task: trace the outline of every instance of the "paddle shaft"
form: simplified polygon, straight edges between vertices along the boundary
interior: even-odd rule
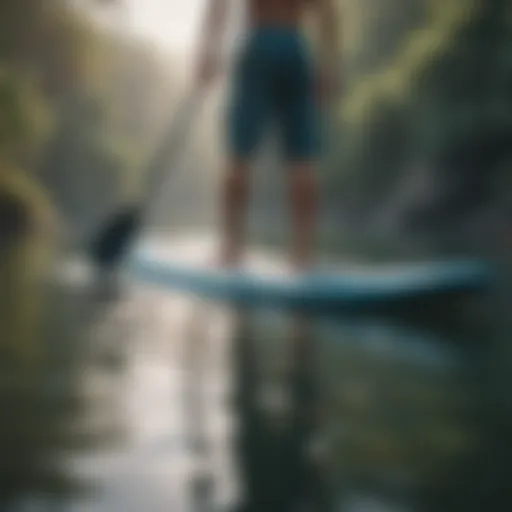
[[[169,178],[171,173],[177,172],[183,162],[184,155],[188,149],[188,141],[193,122],[197,116],[203,95],[203,90],[194,87],[179,104],[177,113],[173,114],[153,152],[146,169],[147,182],[146,189],[138,203],[119,208],[102,224],[98,230],[91,249],[92,257],[99,266],[115,266],[121,261],[132,246],[147,218],[150,214],[149,210],[152,205],[157,203],[166,190],[166,182]]]

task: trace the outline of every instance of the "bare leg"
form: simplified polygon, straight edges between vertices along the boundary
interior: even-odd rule
[[[316,176],[312,163],[296,163],[291,166],[289,180],[290,178],[290,189],[292,212],[293,233],[292,248],[292,262],[296,269],[300,271],[306,270],[312,266],[314,262],[314,253],[317,204],[317,189]]]
[[[222,202],[221,206],[222,210],[222,235],[221,264],[227,266],[236,266],[240,261],[243,249],[244,227],[248,195],[248,184],[249,166],[245,163],[238,162],[231,165],[223,181],[222,188]]]

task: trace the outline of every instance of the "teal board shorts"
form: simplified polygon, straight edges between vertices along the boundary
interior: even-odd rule
[[[298,29],[284,27],[261,27],[253,30],[249,35],[235,64],[231,95],[228,110],[228,152],[234,159],[247,160],[257,148],[270,123],[276,124],[282,149],[288,161],[309,161],[316,157],[320,149],[319,124],[319,115],[315,91],[315,74],[306,41]]]

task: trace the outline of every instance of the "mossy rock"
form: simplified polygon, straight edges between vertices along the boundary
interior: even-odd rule
[[[0,284],[2,291],[0,298],[0,354],[32,359],[40,352],[40,322],[45,293],[44,285],[55,240],[51,235],[53,231],[54,217],[51,207],[43,192],[37,184],[19,171],[3,169],[0,173]]]

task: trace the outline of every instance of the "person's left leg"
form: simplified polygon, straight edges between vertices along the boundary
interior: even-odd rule
[[[291,257],[293,266],[299,271],[307,271],[314,263],[317,209],[317,183],[316,162],[320,150],[319,115],[315,87],[313,64],[309,59],[307,49],[300,35],[297,34],[290,39],[289,50],[289,62],[280,77],[276,98],[278,115],[283,132],[283,139],[287,162],[292,220],[292,240]]]
[[[318,138],[316,113],[312,104],[312,98],[300,94],[295,96],[291,95],[291,99],[285,107],[284,127],[288,166],[288,177],[292,218],[292,248],[291,253],[292,263],[298,271],[307,271],[314,263],[314,252],[316,231],[318,187],[317,185],[316,158],[318,150]]]

